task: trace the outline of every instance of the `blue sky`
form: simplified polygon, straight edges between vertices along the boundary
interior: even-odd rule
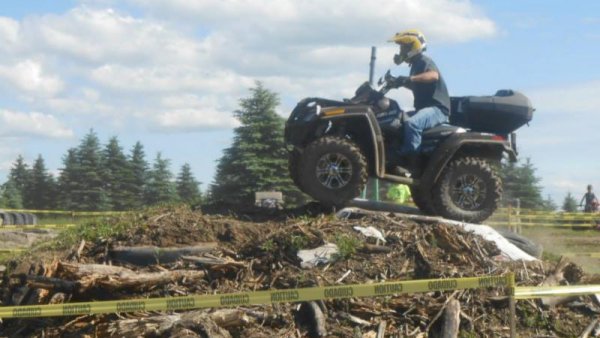
[[[600,2],[526,1],[376,0],[369,2],[354,0],[335,1],[330,8],[323,1],[213,0],[114,0],[48,1],[4,1],[0,11],[0,139],[0,177],[4,177],[18,153],[31,162],[41,152],[52,172],[58,172],[63,154],[93,127],[103,141],[116,135],[127,150],[138,140],[144,144],[149,161],[159,152],[171,160],[174,173],[188,161],[204,188],[212,181],[216,160],[230,143],[236,123],[231,113],[256,79],[282,96],[281,116],[286,116],[296,101],[307,96],[348,97],[367,76],[370,46],[378,46],[377,73],[393,66],[391,59],[396,49],[385,41],[398,30],[419,27],[429,39],[429,52],[442,71],[452,95],[487,95],[506,87],[527,93],[537,110],[530,126],[519,130],[520,157],[530,157],[543,180],[544,193],[560,203],[568,191],[580,196],[589,182],[600,188],[600,115],[596,113],[600,104]],[[409,107],[412,101],[408,92],[399,91],[394,96]],[[407,73],[406,67],[398,67],[395,73]]]

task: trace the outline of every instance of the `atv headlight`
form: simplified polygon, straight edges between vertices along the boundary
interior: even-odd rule
[[[383,97],[377,101],[377,105],[382,111],[386,111],[389,108],[390,104],[390,100],[388,99],[389,98]]]

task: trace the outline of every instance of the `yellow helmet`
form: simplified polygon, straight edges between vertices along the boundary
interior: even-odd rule
[[[398,65],[414,56],[419,54],[426,50],[427,44],[424,35],[420,31],[415,29],[413,29],[400,32],[395,34],[388,42],[394,42],[400,45],[400,54],[395,55],[394,62]]]

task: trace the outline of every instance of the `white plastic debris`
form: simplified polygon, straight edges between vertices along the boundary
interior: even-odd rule
[[[339,250],[336,244],[328,243],[324,245],[314,249],[306,250],[298,250],[297,256],[302,260],[301,265],[302,268],[310,269],[320,264],[324,264],[328,263],[331,259],[333,255],[338,254]]]
[[[511,260],[535,261],[538,259],[523,251],[505,238],[493,228],[485,225],[473,224],[439,218],[446,224],[461,227],[468,232],[472,232],[483,237],[485,240],[494,242],[500,250],[504,256]],[[338,212],[338,217],[351,218],[356,213],[363,213],[374,214],[381,213],[386,214],[392,211],[368,211],[358,208],[344,208]],[[418,219],[421,215],[409,214],[402,214],[410,219],[414,218]],[[384,209],[388,206],[386,204],[378,203],[382,205],[381,209]],[[397,214],[400,214],[400,212],[393,211]]]
[[[367,237],[372,237],[382,241],[383,243],[387,243],[381,231],[377,229],[372,226],[367,227],[355,226],[353,228],[358,231],[360,232]]]

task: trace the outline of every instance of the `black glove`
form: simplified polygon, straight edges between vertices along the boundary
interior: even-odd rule
[[[396,88],[405,87],[409,86],[410,82],[410,77],[404,76],[399,76],[395,78],[394,85]]]

